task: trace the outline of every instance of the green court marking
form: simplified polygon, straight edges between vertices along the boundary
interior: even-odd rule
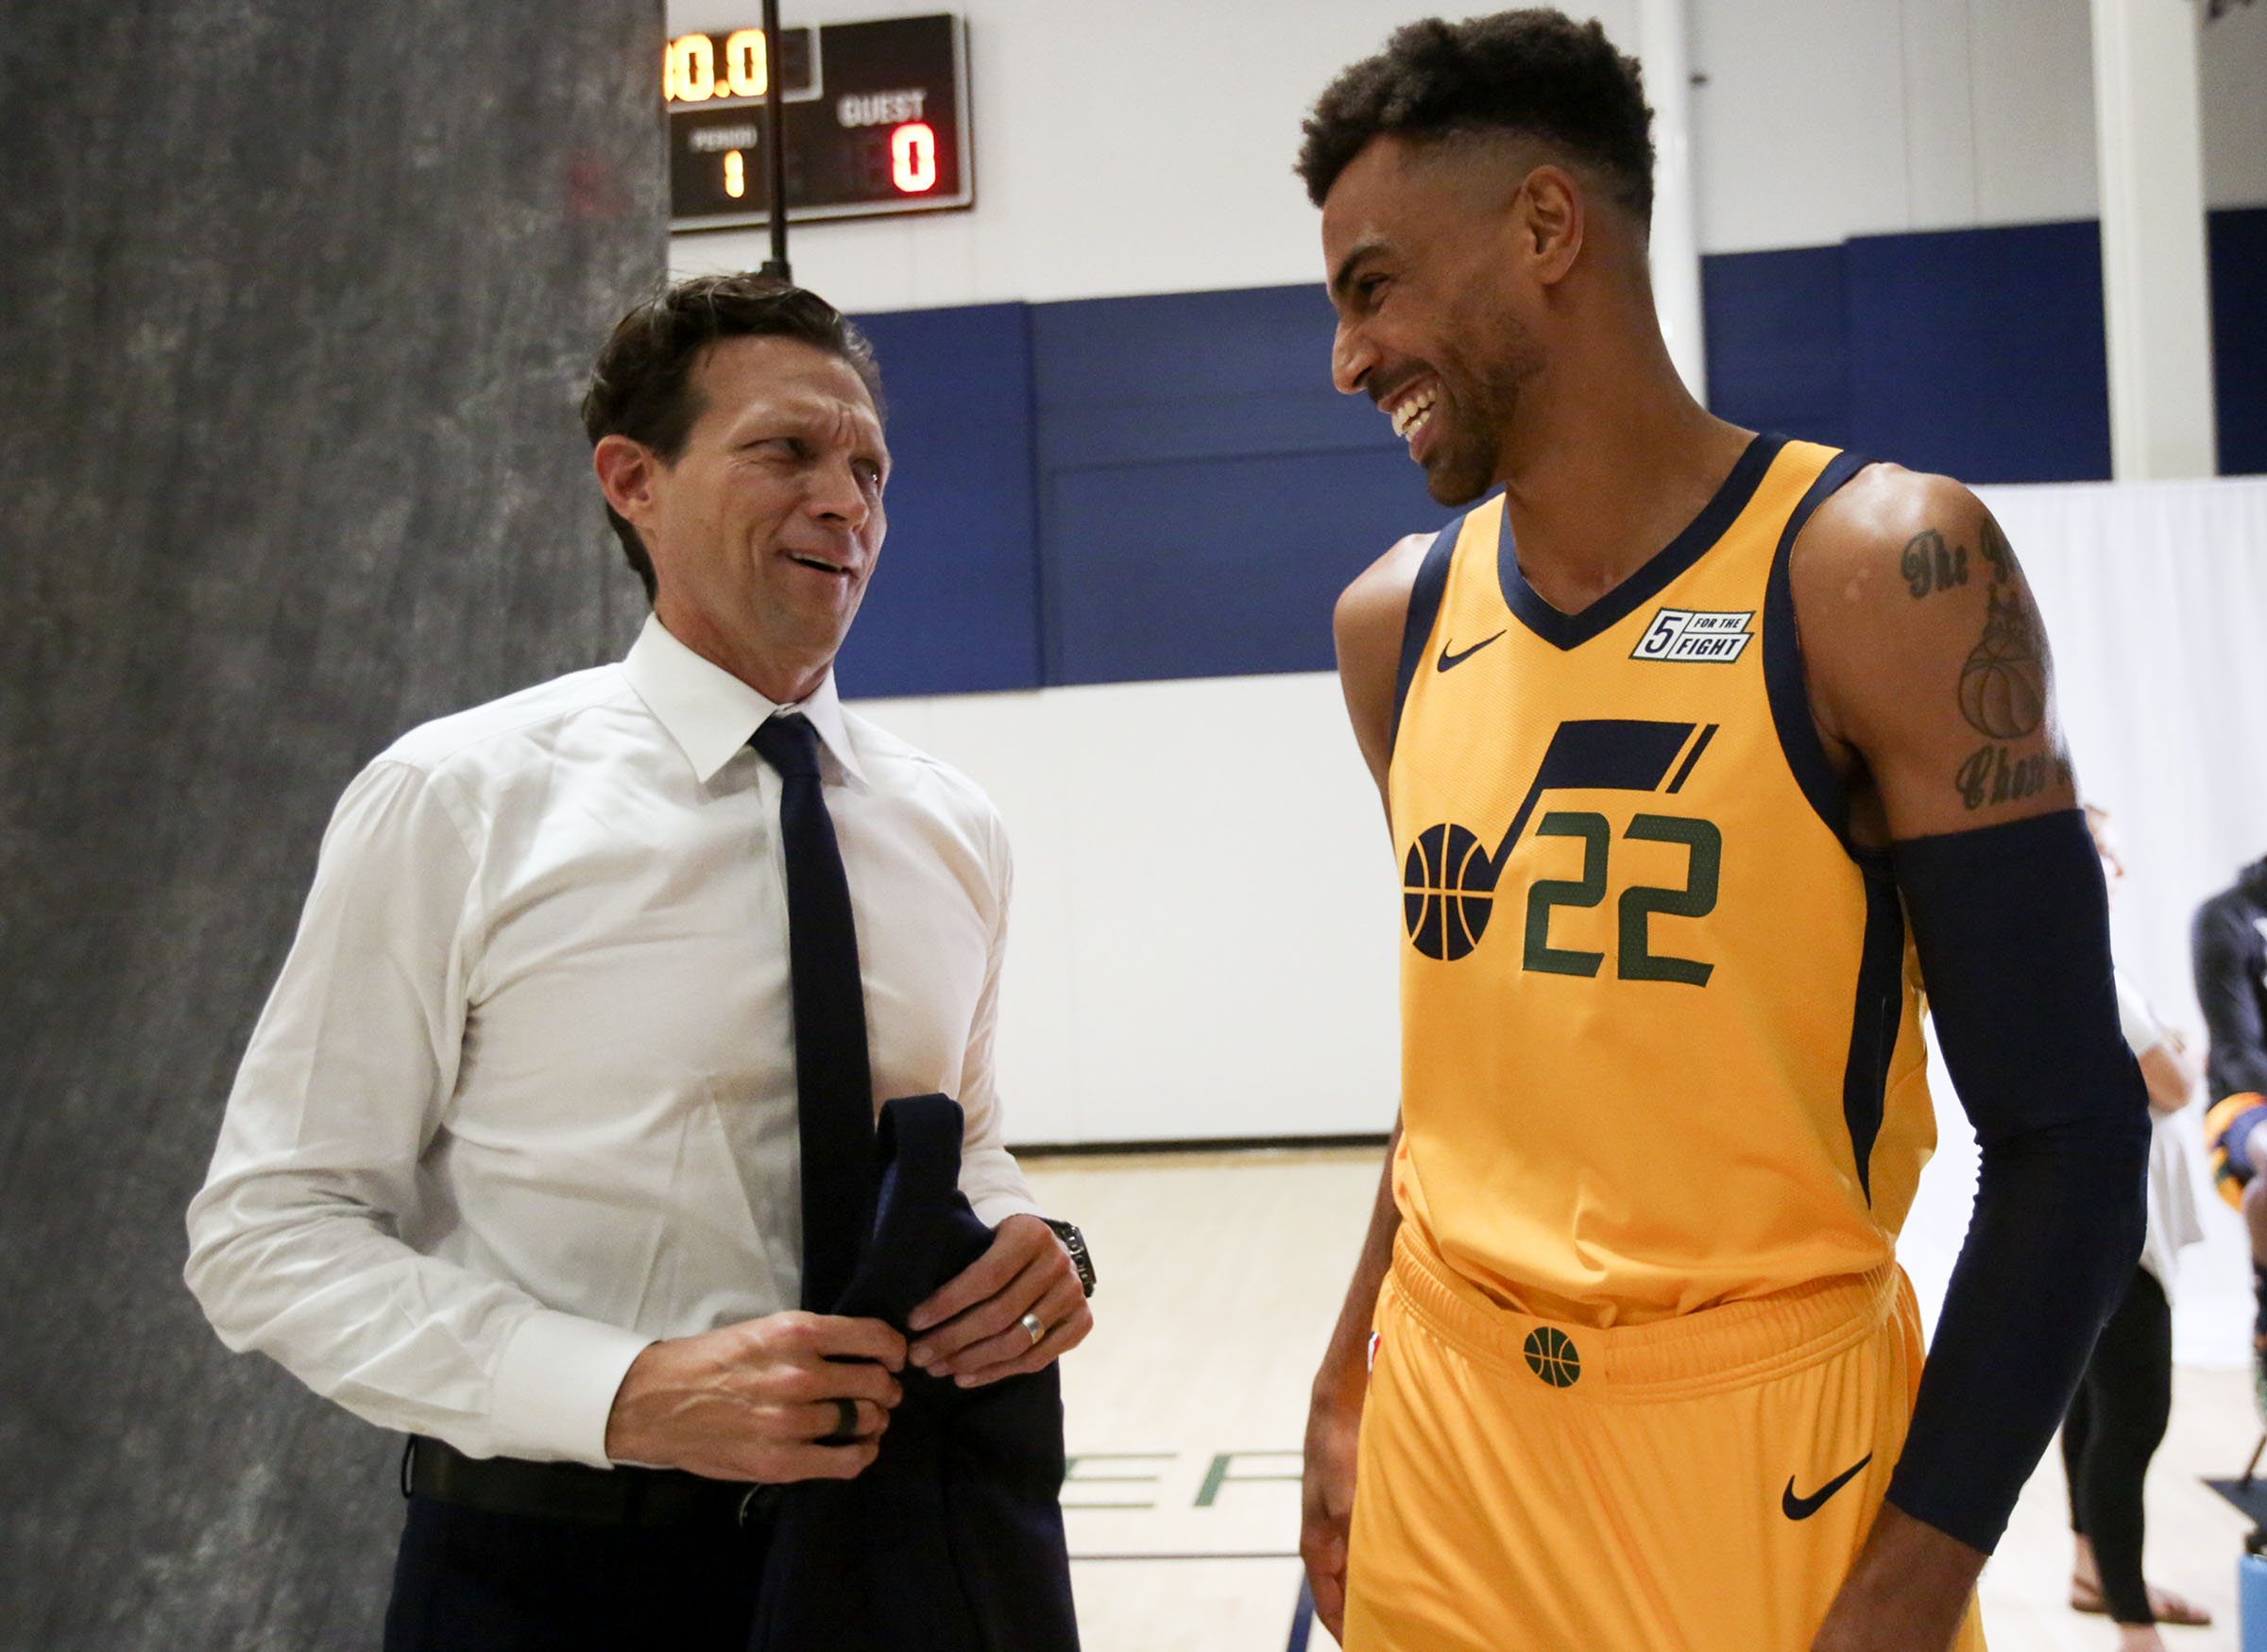
[[[1193,1506],[1201,1508],[1213,1507],[1222,1488],[1230,1483],[1298,1482],[1303,1478],[1300,1472],[1286,1473],[1233,1473],[1232,1468],[1237,1458],[1266,1457],[1302,1459],[1302,1453],[1295,1451],[1261,1450],[1217,1454],[1213,1458]]]
[[[1156,1484],[1162,1473],[1080,1473],[1082,1464],[1125,1462],[1173,1462],[1181,1454],[1173,1452],[1147,1452],[1139,1453],[1086,1453],[1065,1456],[1065,1490],[1073,1485]],[[1148,1501],[1074,1502],[1063,1498],[1062,1507],[1066,1509],[1148,1509],[1156,1507],[1153,1499]]]

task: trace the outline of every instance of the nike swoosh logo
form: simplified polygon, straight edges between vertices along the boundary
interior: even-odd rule
[[[1458,665],[1506,634],[1501,631],[1457,654],[1445,646],[1437,663],[1437,670],[1444,673]]]
[[[1802,1521],[1812,1516],[1840,1490],[1871,1462],[1871,1453],[1831,1480],[1810,1497],[1798,1497],[1794,1490],[1795,1483],[1792,1475],[1782,1495],[1782,1512],[1790,1521]]]

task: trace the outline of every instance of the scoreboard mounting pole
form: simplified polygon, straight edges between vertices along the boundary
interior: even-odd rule
[[[781,46],[778,0],[762,0],[762,24],[767,70],[763,132],[769,193],[770,256],[761,273],[792,282],[787,248],[786,161],[781,118],[785,60]]]

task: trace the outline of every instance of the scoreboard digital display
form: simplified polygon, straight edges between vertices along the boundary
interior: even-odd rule
[[[780,29],[781,122],[789,222],[961,209],[973,205],[964,24],[955,14]],[[670,139],[673,230],[727,229],[768,223],[769,174],[763,152],[763,106],[771,71],[760,29],[752,27],[724,33],[681,35],[664,52],[663,79]]]

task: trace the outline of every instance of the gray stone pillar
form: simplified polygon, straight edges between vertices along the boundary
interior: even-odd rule
[[[309,0],[114,0],[102,8],[12,1],[0,15],[0,1647],[136,1649],[373,1646],[401,1507],[391,1489],[397,1442],[313,1398],[264,1360],[226,1354],[180,1286],[183,1206],[202,1178],[232,1066],[288,939],[331,802],[358,765],[412,723],[615,653],[643,605],[605,528],[574,409],[581,376],[611,320],[664,270],[666,208],[656,79],[663,0],[461,0],[344,7]]]

